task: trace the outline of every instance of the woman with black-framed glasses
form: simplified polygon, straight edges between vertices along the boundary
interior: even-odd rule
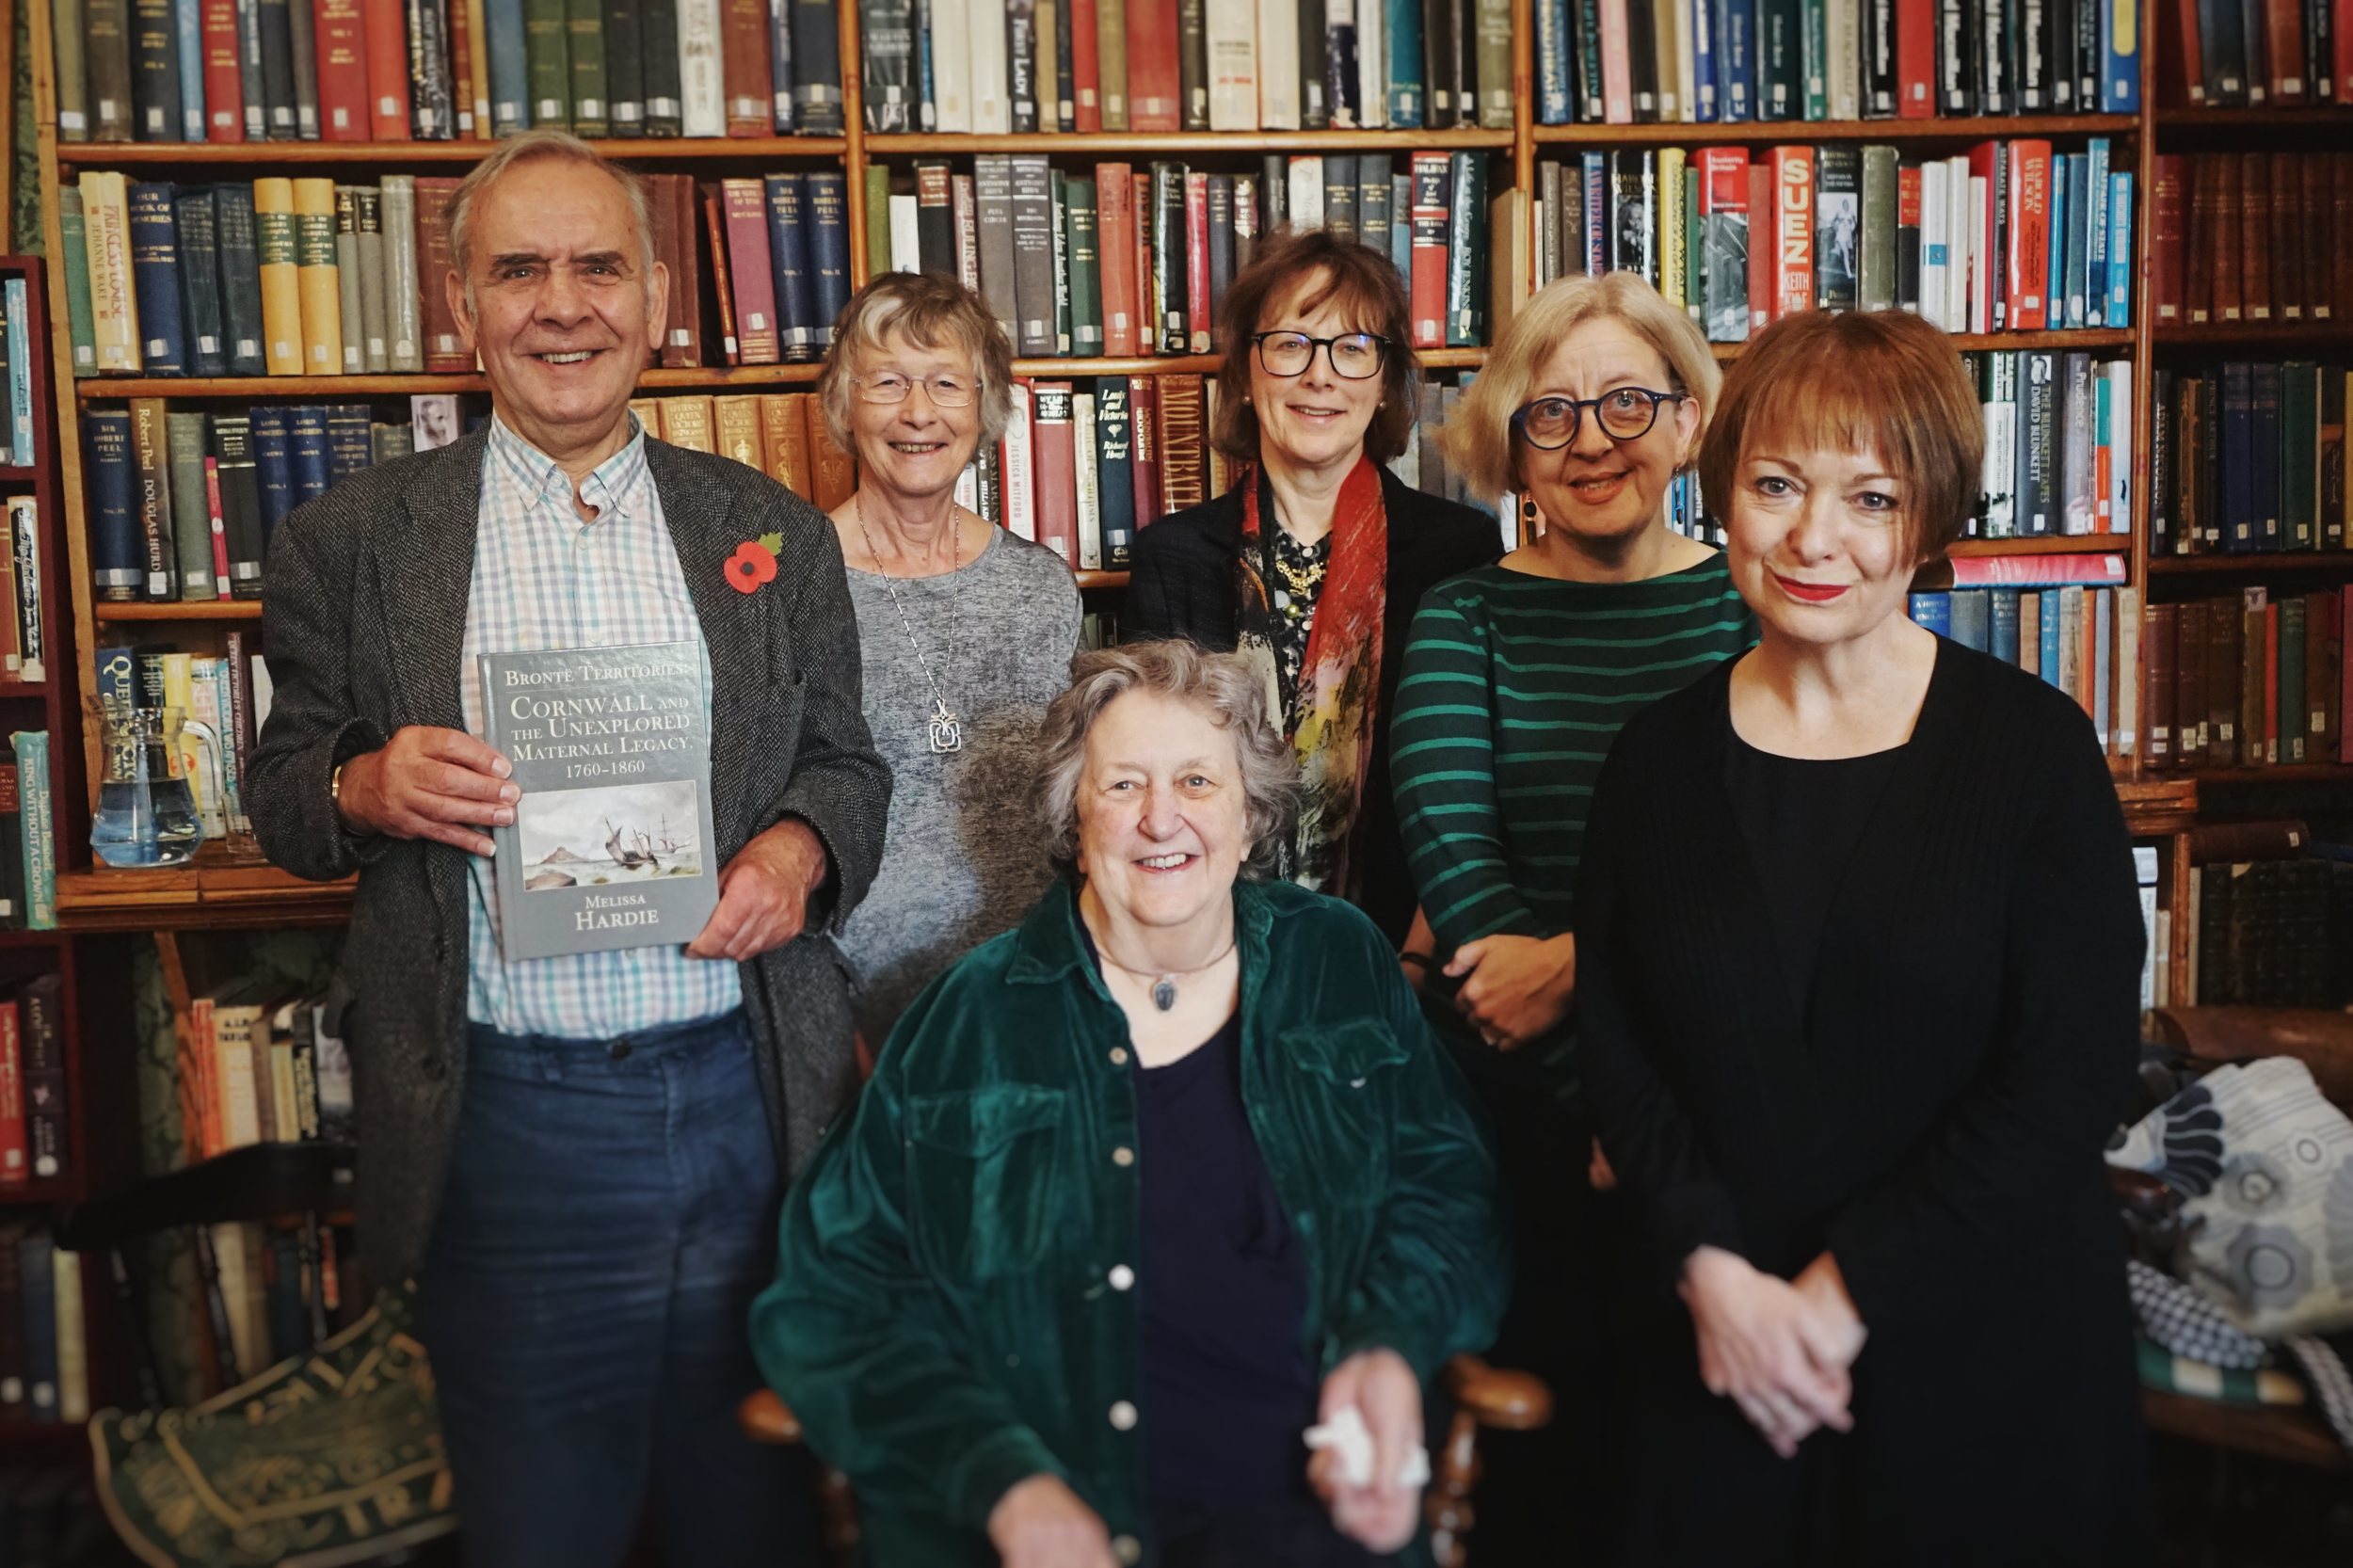
[[[1551,1379],[1566,1417],[1547,1435],[1493,1446],[1481,1507],[1481,1539],[1538,1542],[1566,1559],[1556,1521],[1614,1517],[1624,1423],[1635,1392],[1622,1385],[1626,1352],[1615,1336],[1634,1317],[1608,1292],[1632,1275],[1626,1220],[1602,1191],[1571,1021],[1577,976],[1575,889],[1592,787],[1619,728],[1638,711],[1754,644],[1758,633],[1716,550],[1670,527],[1670,504],[1678,475],[1695,462],[1721,377],[1698,328],[1633,273],[1557,280],[1519,310],[1440,440],[1477,493],[1526,495],[1544,527],[1535,542],[1436,588],[1424,600],[1406,649],[1391,749],[1401,830],[1433,946],[1426,1008],[1492,1110],[1519,1230],[1520,1281],[1496,1353]]]
[[[1220,301],[1218,340],[1224,352],[1211,434],[1218,450],[1243,466],[1241,479],[1224,496],[1157,520],[1136,536],[1125,634],[1129,638],[1184,637],[1214,651],[1242,651],[1265,677],[1268,703],[1298,754],[1307,800],[1281,869],[1286,877],[1359,904],[1395,943],[1413,922],[1414,896],[1389,801],[1387,736],[1404,644],[1416,604],[1433,583],[1496,558],[1502,546],[1497,523],[1485,514],[1408,488],[1385,467],[1412,436],[1419,377],[1404,290],[1386,255],[1314,229],[1264,241]]]

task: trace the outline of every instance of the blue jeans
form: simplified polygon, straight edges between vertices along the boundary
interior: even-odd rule
[[[762,1381],[747,1344],[748,1305],[772,1278],[782,1186],[742,1011],[722,1017],[606,1042],[511,1035],[472,1025],[464,1098],[449,1179],[420,1284],[423,1332],[433,1364],[469,1568],[595,1568],[620,1563],[635,1538],[649,1495],[662,1558],[674,1568],[817,1563],[813,1468],[804,1450],[760,1448],[738,1432],[734,1410]]]

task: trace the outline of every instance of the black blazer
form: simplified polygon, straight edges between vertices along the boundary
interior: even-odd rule
[[[1723,781],[1732,662],[1638,715],[1618,737],[1596,785],[1578,890],[1578,1025],[1599,1137],[1667,1270],[1706,1241],[1787,1278],[1829,1247],[1870,1332],[1854,1371],[1853,1435],[1816,1437],[1844,1466],[1813,1560],[1981,1564],[2016,1557],[2087,1564],[2121,1561],[2144,1546],[2137,1401],[2120,1226],[2101,1160],[2135,1075],[2143,935],[2127,832],[2087,715],[2057,689],[1987,656],[1945,640],[1915,729],[1864,831],[1828,914],[1808,1016],[1799,1016],[1760,884]],[[1644,1550],[1647,1561],[1761,1560],[1735,1518],[1714,1549],[1688,1550],[1711,1497],[1758,1496],[1786,1467],[1697,1384],[1689,1324],[1674,1307],[1659,1390],[1684,1389],[1683,1423],[1645,1466],[1645,1528],[1683,1543]]]
[[[1502,553],[1498,522],[1491,515],[1407,487],[1385,467],[1380,470],[1387,536],[1387,588],[1381,652],[1379,705],[1358,844],[1363,858],[1361,904],[1393,943],[1401,942],[1412,921],[1417,897],[1399,835],[1390,786],[1389,734],[1403,655],[1414,617],[1426,592],[1447,579],[1495,562]],[[1213,651],[1231,652],[1239,643],[1238,568],[1244,497],[1239,484],[1215,500],[1164,517],[1138,532],[1134,544],[1124,637],[1130,641],[1183,637]]]

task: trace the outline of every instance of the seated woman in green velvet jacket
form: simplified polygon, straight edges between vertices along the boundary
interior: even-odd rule
[[[1349,905],[1264,876],[1289,830],[1295,766],[1246,664],[1173,641],[1082,654],[1043,728],[1040,791],[1050,856],[1064,876],[1016,929],[981,947],[931,984],[894,1028],[853,1119],[834,1131],[788,1198],[777,1278],[752,1314],[757,1353],[820,1454],[850,1476],[872,1560],[882,1564],[1110,1568],[1112,1563],[1340,1565],[1417,1556],[1423,1390],[1450,1355],[1487,1345],[1509,1282],[1482,1126],[1372,921]],[[1309,1426],[1357,1421],[1371,1439],[1370,1464],[1303,1442]]]

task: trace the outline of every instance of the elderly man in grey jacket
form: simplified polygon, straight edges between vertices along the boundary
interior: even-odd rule
[[[792,1560],[810,1535],[807,1479],[734,1432],[732,1407],[760,1382],[744,1338],[747,1304],[772,1273],[776,1211],[783,1182],[856,1087],[845,986],[822,940],[869,887],[882,850],[890,781],[861,718],[856,631],[835,530],[815,509],[746,465],[648,440],[626,406],[665,316],[668,285],[634,181],[569,136],[537,132],[504,143],[462,183],[450,207],[452,307],[490,383],[494,419],[456,444],[358,474],[280,524],[267,558],[264,632],[277,695],[246,786],[258,837],[275,862],[304,877],[360,876],[344,963],[360,1128],[360,1244],[375,1278],[418,1278],[470,1564],[586,1568],[624,1557],[649,1499],[666,1561],[698,1567]],[[667,643],[696,645],[704,670],[718,908],[692,942],[526,960],[502,956],[488,830],[516,821],[510,762],[485,743],[476,661],[488,653]],[[729,559],[763,538],[776,553],[773,574]]]

